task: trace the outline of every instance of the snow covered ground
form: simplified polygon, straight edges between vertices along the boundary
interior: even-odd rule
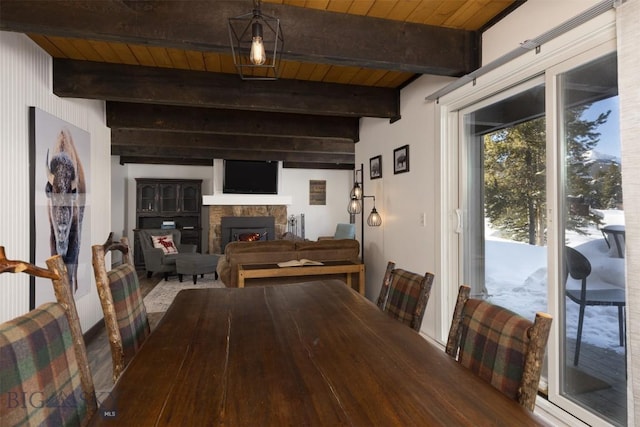
[[[486,286],[490,295],[490,302],[509,308],[529,319],[533,319],[536,311],[547,312],[547,285],[546,248],[511,241],[496,237],[497,233],[489,228],[486,231]],[[586,237],[575,233],[567,233],[568,245],[575,248],[588,258],[592,265],[592,272],[586,283],[606,287],[616,286],[624,288],[624,259],[611,257],[601,231],[594,227]],[[583,342],[624,353],[624,348],[619,346],[618,319],[618,307],[588,306],[585,311],[585,317],[582,338]],[[575,338],[578,321],[578,305],[566,298],[568,334],[568,338]],[[605,225],[624,225],[624,212],[619,210],[599,211],[603,216]],[[567,287],[572,288],[580,288],[580,283],[570,278]]]

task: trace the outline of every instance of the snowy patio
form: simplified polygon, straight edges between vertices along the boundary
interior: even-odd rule
[[[537,311],[547,312],[547,248],[499,238],[499,232],[486,227],[486,286],[491,302],[508,308],[532,320]],[[570,397],[609,416],[613,419],[624,420],[626,416],[626,380],[625,347],[620,346],[618,324],[618,309],[613,306],[586,306],[578,370],[603,381],[608,385],[584,392],[574,393]],[[625,288],[625,267],[624,258],[619,258],[611,251],[599,229],[593,227],[586,236],[567,232],[567,244],[582,253],[591,263],[592,271],[586,283],[602,288],[612,287]],[[567,366],[572,366],[577,330],[579,305],[565,297],[566,309],[566,324]],[[602,215],[604,225],[624,225],[624,211],[618,210],[597,211]],[[569,277],[566,288],[580,288],[580,282]]]

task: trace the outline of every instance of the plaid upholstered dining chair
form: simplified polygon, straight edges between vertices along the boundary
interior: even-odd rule
[[[383,282],[377,302],[378,307],[384,312],[415,330],[419,331],[421,326],[434,278],[433,274],[428,272],[423,276],[401,269],[395,269],[395,263],[390,261],[388,263]]]
[[[544,313],[536,313],[534,323],[504,308],[482,300],[469,298],[470,286],[460,286],[445,352],[455,358],[464,366],[512,399],[517,401],[524,407],[533,411],[548,337],[552,321],[551,315]]]
[[[112,354],[113,376],[114,383],[139,349],[150,333],[150,328],[136,270],[131,257],[128,238],[123,236],[119,242],[113,242],[113,233],[110,233],[106,242],[102,245],[92,245],[92,261],[96,284],[102,308]],[[105,255],[111,251],[120,251],[122,255],[122,263],[113,269],[107,270],[105,262]]]
[[[26,273],[36,277],[52,279],[57,302],[45,303],[25,314],[0,324],[0,404],[0,426],[21,425],[87,425],[97,410],[97,404],[94,385],[89,366],[80,324],[69,282],[67,270],[61,256],[55,255],[46,261],[48,268],[41,268],[23,261],[6,260],[4,247],[0,246],[0,273]]]

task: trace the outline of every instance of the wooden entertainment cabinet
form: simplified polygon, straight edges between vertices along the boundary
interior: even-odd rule
[[[202,180],[175,179],[136,178],[136,228],[134,232],[134,261],[136,266],[144,266],[144,261],[137,231],[139,229],[160,229],[164,221],[175,221],[175,227],[181,231],[181,242],[184,243],[197,245],[197,252],[201,252],[201,242],[202,228],[201,224],[202,198],[201,190]]]

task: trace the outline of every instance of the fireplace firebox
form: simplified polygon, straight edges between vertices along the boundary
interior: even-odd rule
[[[252,240],[275,240],[275,217],[271,216],[225,216],[221,218],[221,249],[223,253],[227,243],[234,241],[243,240],[247,241]]]

